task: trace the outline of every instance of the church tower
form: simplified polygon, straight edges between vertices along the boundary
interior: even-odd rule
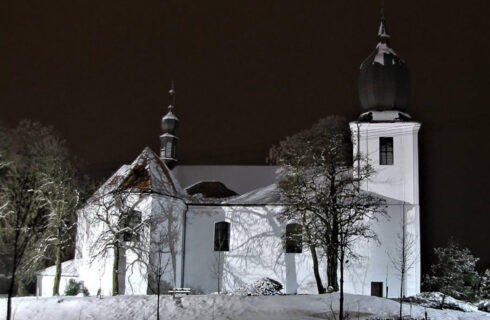
[[[417,257],[414,266],[406,278],[405,288],[406,294],[420,293],[420,244],[418,150],[418,132],[421,125],[412,119],[406,112],[409,103],[410,93],[409,73],[405,62],[395,53],[390,44],[390,36],[387,32],[385,18],[382,12],[378,35],[378,42],[374,51],[364,60],[360,66],[358,82],[358,92],[361,107],[363,111],[358,120],[350,123],[354,148],[354,156],[360,155],[363,159],[367,158],[375,173],[359,187],[364,190],[378,194],[386,200],[386,210],[389,217],[392,221],[390,227],[397,229],[397,233],[415,240],[414,250]],[[381,234],[389,234],[390,230],[379,230]],[[379,266],[382,270],[386,270],[387,266]],[[389,243],[389,236],[385,237]]]
[[[162,118],[161,123],[162,133],[160,136],[160,157],[166,164],[170,169],[175,165],[177,161],[176,156],[176,147],[178,138],[175,134],[179,124],[179,120],[173,112],[175,106],[175,102],[176,94],[173,80],[169,92],[171,102],[168,107],[168,111],[166,115]]]

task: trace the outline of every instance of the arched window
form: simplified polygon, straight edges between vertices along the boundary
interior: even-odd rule
[[[230,223],[223,221],[215,223],[214,244],[214,251],[229,251],[230,225]]]
[[[291,223],[286,226],[285,243],[285,247],[286,253],[302,253],[302,227],[300,224],[296,223]]]

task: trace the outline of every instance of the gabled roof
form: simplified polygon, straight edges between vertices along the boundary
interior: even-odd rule
[[[129,165],[124,165],[100,187],[97,193],[102,194],[106,194],[115,190],[126,190],[146,192],[153,192],[165,195],[179,197],[184,197],[185,193],[173,176],[171,172],[162,160],[147,146],[136,159]]]
[[[190,186],[185,189],[189,195],[200,194],[205,198],[225,198],[238,195],[235,191],[229,189],[226,185],[221,182],[217,181],[200,181]]]
[[[61,267],[62,272],[61,276],[77,277],[79,276],[77,266],[75,260],[67,260],[69,261],[62,262]],[[56,275],[56,265],[54,265],[39,271],[39,272],[35,273],[38,275],[47,276],[52,276]]]

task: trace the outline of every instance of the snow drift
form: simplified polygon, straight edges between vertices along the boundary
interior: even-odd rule
[[[327,294],[323,295],[291,295],[269,296],[240,296],[218,295],[185,296],[174,299],[169,296],[161,297],[160,315],[162,319],[185,320],[197,319],[202,320],[210,319],[259,320],[288,320],[299,319],[303,320],[324,319],[331,316],[331,310],[338,311],[338,294]],[[72,319],[89,320],[149,320],[156,319],[156,296],[114,296],[101,299],[94,297],[65,297],[61,298],[53,297],[46,298],[26,297],[13,299],[13,316],[15,320],[68,320]],[[378,317],[388,318],[397,316],[399,305],[394,301],[375,297],[346,294],[345,308],[351,319],[366,319]],[[431,320],[461,320],[469,319],[480,320],[490,320],[490,314],[478,311],[474,312],[464,312],[452,310],[444,310],[426,309]],[[414,305],[412,309],[412,317],[422,318],[424,314],[424,307]],[[0,319],[4,319],[6,312],[6,299],[0,299]],[[404,315],[411,313],[407,303],[404,307]]]

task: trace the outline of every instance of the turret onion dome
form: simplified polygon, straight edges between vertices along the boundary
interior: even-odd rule
[[[171,133],[171,134],[175,133],[175,132],[178,127],[179,120],[172,111],[173,110],[173,106],[171,104],[168,108],[168,113],[162,118],[161,125],[162,131],[165,133]]]
[[[402,111],[406,110],[409,102],[410,92],[409,74],[404,60],[400,59],[390,45],[390,37],[386,31],[386,23],[383,13],[382,15],[378,35],[378,43],[375,50],[361,63],[358,82],[358,91],[360,103],[362,108],[367,111],[399,110]]]

